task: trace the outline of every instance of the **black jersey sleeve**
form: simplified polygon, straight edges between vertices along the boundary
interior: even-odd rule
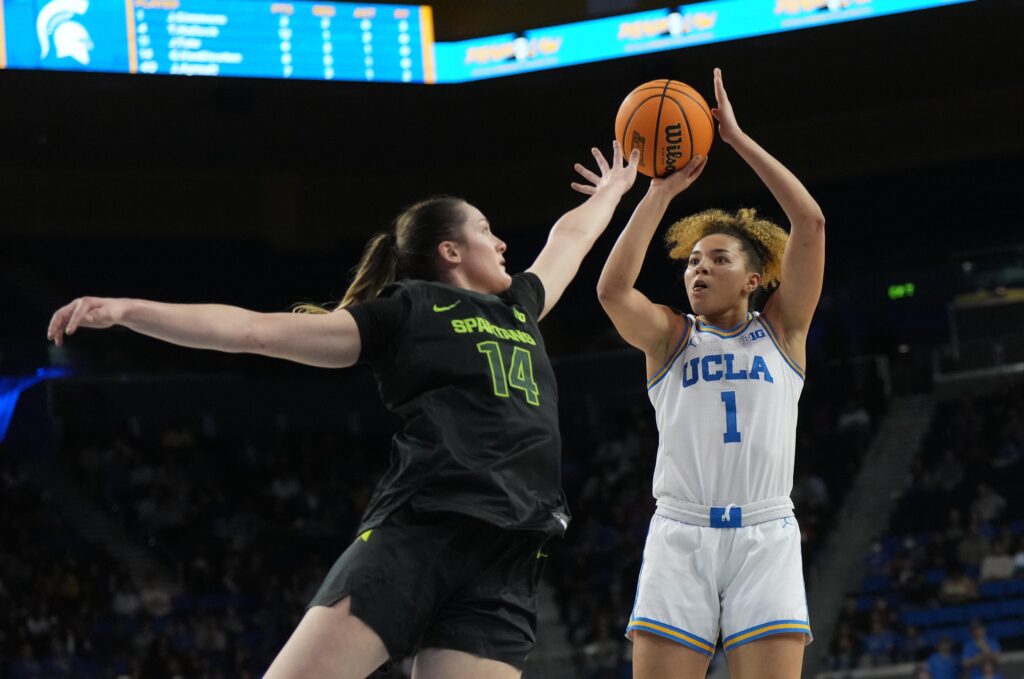
[[[523,272],[512,276],[512,284],[505,295],[514,302],[523,306],[535,319],[539,319],[545,303],[545,291],[542,281],[534,272]]]
[[[408,295],[404,290],[397,290],[388,296],[362,302],[348,308],[354,319],[359,330],[361,345],[359,361],[372,362],[394,344],[394,339],[398,336],[409,313],[410,307]]]

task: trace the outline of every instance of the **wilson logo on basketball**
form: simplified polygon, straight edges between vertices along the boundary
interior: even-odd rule
[[[681,150],[682,132],[680,123],[665,126],[665,137],[666,143],[664,165],[666,175],[675,171],[677,162],[682,156]]]

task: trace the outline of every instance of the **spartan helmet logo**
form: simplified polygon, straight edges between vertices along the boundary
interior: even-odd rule
[[[45,59],[49,53],[51,36],[57,58],[69,57],[83,65],[90,64],[90,53],[94,45],[85,27],[72,18],[85,14],[89,7],[89,0],[53,0],[44,6],[37,16],[36,28],[41,50],[40,59]]]

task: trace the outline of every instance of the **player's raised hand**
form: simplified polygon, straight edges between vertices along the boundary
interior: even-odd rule
[[[719,135],[722,140],[730,144],[742,133],[725,89],[721,68],[714,68],[714,84],[717,103],[717,107],[711,110],[712,114],[719,123]]]
[[[591,195],[596,193],[600,190],[612,190],[617,192],[620,196],[631,188],[636,179],[637,169],[640,157],[639,149],[633,149],[629,158],[629,162],[625,163],[618,141],[613,141],[613,158],[610,165],[601,152],[597,147],[591,149],[600,171],[600,176],[579,163],[574,164],[574,168],[589,184],[575,182],[571,183],[571,187],[578,192]]]
[[[701,156],[697,154],[687,164],[674,172],[662,178],[652,178],[648,192],[654,194],[660,193],[670,199],[687,189],[694,183],[703,171],[707,162],[707,156]]]
[[[62,346],[65,336],[71,335],[80,327],[99,329],[109,328],[119,323],[124,316],[125,301],[120,299],[92,297],[82,297],[75,300],[56,311],[51,319],[47,332],[47,339],[54,341],[57,346]]]

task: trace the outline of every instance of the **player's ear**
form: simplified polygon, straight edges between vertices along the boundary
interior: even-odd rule
[[[747,292],[751,294],[761,285],[761,273],[749,273],[747,281],[744,287]]]
[[[461,262],[461,252],[456,241],[447,240],[441,242],[438,246],[438,253],[443,263],[450,264],[457,264]]]

